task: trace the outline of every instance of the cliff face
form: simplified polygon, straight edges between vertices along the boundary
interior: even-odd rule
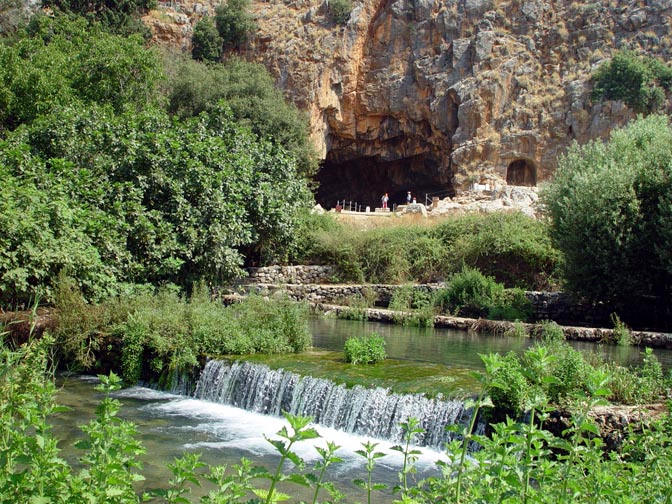
[[[449,193],[472,182],[505,181],[530,186],[549,177],[556,166],[556,158],[575,140],[581,143],[607,135],[610,130],[634,117],[634,113],[618,102],[593,103],[589,98],[591,71],[621,46],[644,50],[667,61],[672,60],[672,7],[669,0],[649,0],[584,2],[529,0],[356,0],[346,26],[334,24],[329,14],[328,0],[274,0],[251,4],[260,29],[241,53],[247,59],[265,64],[292,101],[309,114],[312,136],[325,161],[318,177],[322,185],[317,200],[332,207],[338,197],[375,205],[383,192],[389,192],[392,201],[401,203],[408,189],[424,199],[424,193]],[[667,110],[672,111],[672,100],[668,96]]]

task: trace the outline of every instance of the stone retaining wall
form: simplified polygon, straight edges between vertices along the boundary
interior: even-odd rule
[[[249,284],[329,284],[333,279],[334,268],[330,266],[276,266],[247,268],[248,276],[239,282],[244,285]]]
[[[400,289],[399,285],[380,284],[358,285],[330,284],[329,282],[334,270],[327,266],[303,266],[250,268],[248,277],[240,283],[245,289],[262,292],[270,290],[277,290],[280,286],[294,299],[304,299],[312,302],[339,303],[357,296],[375,300],[375,306],[387,307],[395,290]],[[535,320],[555,320],[558,324],[569,325],[604,326],[609,324],[609,314],[605,308],[577,302],[570,295],[560,292],[544,292],[530,291],[525,294],[531,302]],[[443,288],[444,284],[413,285],[413,289],[431,292]]]
[[[341,306],[347,304],[360,297],[375,305],[378,309],[369,310],[369,319],[387,322],[393,321],[392,312],[383,309],[388,306],[395,291],[403,286],[382,284],[357,285],[332,284],[316,282],[316,280],[329,278],[334,269],[326,266],[296,266],[294,267],[276,267],[256,268],[250,269],[250,275],[240,286],[244,291],[267,295],[280,291],[297,300],[304,300],[316,304],[340,306],[332,309],[346,309]],[[557,292],[541,292],[532,291],[525,293],[533,306],[533,319],[537,321],[553,320],[562,326],[567,339],[594,342],[614,340],[613,330],[604,328],[610,326],[607,310],[600,306],[593,306],[576,302],[568,294]],[[481,330],[492,332],[505,332],[511,330],[514,326],[509,322],[486,321],[456,317],[448,317],[438,316],[435,321],[435,326],[459,329]],[[636,343],[646,346],[672,349],[672,335],[666,333],[656,332],[634,331],[633,336]],[[441,284],[412,285],[413,289],[430,292],[443,288]],[[523,324],[527,333],[533,336],[538,327],[534,324]]]

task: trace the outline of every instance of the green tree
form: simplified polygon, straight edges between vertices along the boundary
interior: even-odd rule
[[[574,145],[560,161],[555,176],[542,193],[551,221],[551,234],[564,256],[563,268],[565,281],[570,289],[593,300],[624,302],[634,297],[655,295],[664,301],[664,310],[670,311],[670,288],[672,281],[672,128],[667,117],[652,115],[613,132],[608,143],[592,142],[583,146]]]
[[[308,118],[293,105],[285,101],[283,94],[275,85],[271,77],[263,66],[246,62],[237,58],[232,58],[220,65],[207,65],[187,59],[170,56],[166,63],[168,77],[165,89],[169,112],[182,118],[191,117],[216,106],[218,100],[224,100],[230,108],[236,121],[249,127],[254,133],[287,149],[298,161],[299,172],[308,177],[315,173],[318,166],[316,153],[309,137]]]
[[[617,52],[611,60],[606,62],[599,67],[593,76],[594,86],[592,96],[596,99],[622,100],[630,107],[639,112],[651,112],[659,108],[664,101],[665,95],[664,89],[670,90],[672,83],[672,69],[659,60],[651,57],[639,56],[631,51],[625,50]]]
[[[192,44],[192,57],[197,60],[218,61],[222,52],[223,40],[219,35],[213,21],[209,16],[205,16],[195,24],[193,31]]]
[[[225,49],[236,49],[246,42],[251,31],[256,30],[256,25],[252,17],[248,12],[250,4],[250,0],[228,0],[226,4],[220,4],[216,9],[215,23],[220,36],[223,40]]]
[[[73,14],[81,16],[92,22],[98,22],[113,33],[124,35],[140,33],[148,37],[150,33],[140,20],[140,16],[156,6],[156,0],[42,0],[42,6],[57,10],[67,14]]]
[[[162,75],[161,61],[154,52],[145,48],[143,40],[139,36],[123,37],[107,33],[95,27],[88,26],[84,20],[58,16],[53,19],[38,15],[33,21],[30,28],[31,36],[23,38],[13,45],[0,45],[0,129],[12,130],[22,124],[31,122],[38,116],[48,114],[61,107],[81,103],[111,104],[118,112],[129,107],[142,108],[157,101],[157,84]]]

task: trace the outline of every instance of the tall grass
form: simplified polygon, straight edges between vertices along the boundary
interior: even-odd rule
[[[225,306],[218,300],[213,299],[204,287],[197,287],[189,298],[182,297],[173,289],[163,289],[156,293],[116,298],[96,305],[86,304],[76,289],[68,285],[58,305],[59,321],[56,331],[57,340],[65,364],[83,370],[95,370],[101,357],[121,373],[126,383],[133,384],[141,378],[153,379],[195,366],[200,356],[209,355],[300,352],[310,344],[310,334],[307,325],[308,310],[306,305],[281,296],[269,300],[256,296],[250,296],[236,305]],[[120,355],[109,351],[118,347]]]
[[[490,214],[453,217],[421,224],[386,219],[387,225],[368,228],[332,221],[329,225],[322,224],[302,231],[302,245],[304,252],[294,257],[298,262],[336,265],[339,280],[378,283],[425,283],[443,281],[466,266],[477,269],[507,286],[529,289],[545,289],[557,283],[556,270],[560,254],[553,248],[545,223],[536,221],[522,214]],[[328,215],[321,218],[328,220],[332,218]]]

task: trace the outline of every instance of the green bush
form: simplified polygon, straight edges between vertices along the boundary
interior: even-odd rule
[[[229,0],[224,4],[218,5],[216,9],[215,22],[217,29],[226,49],[236,49],[246,42],[251,32],[256,29],[256,25],[249,11],[250,5],[250,0]]]
[[[344,350],[344,357],[345,361],[354,364],[373,364],[385,360],[386,356],[385,347],[385,342],[384,338],[375,333],[370,334],[372,335],[360,337],[351,337],[346,340]]]
[[[604,63],[597,69],[593,76],[594,86],[592,95],[596,99],[622,100],[630,107],[639,112],[649,112],[654,111],[662,105],[665,99],[665,94],[663,89],[670,90],[672,86],[672,69],[660,60],[645,56],[639,56],[631,51],[624,50],[616,53],[611,60]]]
[[[262,138],[270,140],[288,150],[298,163],[298,173],[305,177],[311,176],[318,170],[318,157],[310,140],[309,124],[306,114],[284,99],[282,91],[276,87],[273,79],[263,65],[251,63],[235,57],[230,57],[223,64],[209,65],[167,53],[164,59],[167,77],[163,91],[168,103],[167,108],[169,113],[184,119],[218,108],[218,101],[224,100],[233,114],[233,118],[239,125],[243,125]]]
[[[629,346],[633,344],[633,337],[632,333],[628,327],[622,322],[616,313],[611,313],[610,318],[614,326],[613,331],[613,338],[615,343],[622,346]]]
[[[435,298],[435,302],[442,312],[468,317],[478,318],[486,315],[490,307],[494,306],[497,300],[503,296],[503,286],[499,284],[491,277],[487,277],[476,269],[464,268],[461,272],[454,275],[449,279],[445,288],[438,291]]]
[[[194,25],[192,39],[192,56],[195,60],[204,61],[218,61],[222,53],[223,40],[219,34],[212,19],[206,15]]]
[[[232,354],[271,353],[296,353],[304,350],[312,343],[307,324],[308,310],[306,304],[294,302],[283,295],[267,300],[257,296],[250,296],[244,300],[228,307],[213,298],[204,286],[197,286],[189,299],[181,298],[176,288],[166,287],[153,294],[140,294],[132,297],[119,296],[95,305],[88,304],[71,280],[66,278],[59,289],[56,306],[58,315],[55,332],[64,366],[85,371],[95,370],[101,363],[97,361],[104,352],[103,344],[120,348],[120,362],[114,362],[111,355],[106,354],[105,369],[113,368],[121,373],[126,383],[133,384],[142,378],[155,380],[180,371],[189,371],[196,365],[198,357]]]
[[[351,0],[330,0],[329,4],[329,10],[333,20],[338,24],[344,25],[349,20],[353,5]]]
[[[533,309],[531,301],[527,297],[522,289],[516,288],[504,289],[499,297],[494,300],[493,305],[488,308],[487,318],[491,320],[527,321],[533,316]]]
[[[548,230],[547,224],[528,217],[520,212],[482,215],[470,215],[445,220],[431,230],[431,235],[440,240],[446,252],[446,263],[454,265],[462,265],[480,270],[485,276],[491,276],[507,287],[517,287],[525,289],[539,290],[544,289],[555,283],[556,268],[559,258],[558,251],[554,248]]]
[[[560,341],[565,341],[565,337],[564,333],[562,329],[555,321],[549,320],[543,320],[540,324],[540,337],[543,341],[547,342]]]
[[[518,418],[525,410],[530,389],[530,385],[525,377],[521,363],[516,354],[510,352],[499,360],[500,365],[494,373],[492,377],[495,385],[490,391],[490,396],[493,404],[500,414],[508,415],[512,418]]]
[[[575,145],[561,158],[555,175],[543,192],[542,197],[551,220],[551,235],[563,255],[562,271],[568,289],[593,301],[630,305],[634,299],[649,299],[657,296],[662,305],[660,315],[669,318],[672,301],[669,287],[672,276],[672,257],[664,244],[672,241],[672,128],[667,117],[653,115],[633,122],[624,128],[613,131],[608,143],[592,142],[582,146]]]
[[[432,327],[434,326],[435,311],[434,306],[434,295],[429,291],[422,289],[415,288],[411,285],[407,285],[395,289],[389,304],[388,308],[395,311],[393,318],[396,322],[405,326]]]
[[[477,269],[510,287],[533,289],[543,289],[556,282],[555,274],[559,253],[552,246],[547,226],[523,215],[489,215],[485,216],[467,216],[447,219],[433,226],[401,225],[364,230],[339,224],[333,229],[308,231],[301,239],[306,255],[296,255],[299,262],[337,265],[339,279],[345,281],[380,283],[439,282],[460,271],[463,265]]]

